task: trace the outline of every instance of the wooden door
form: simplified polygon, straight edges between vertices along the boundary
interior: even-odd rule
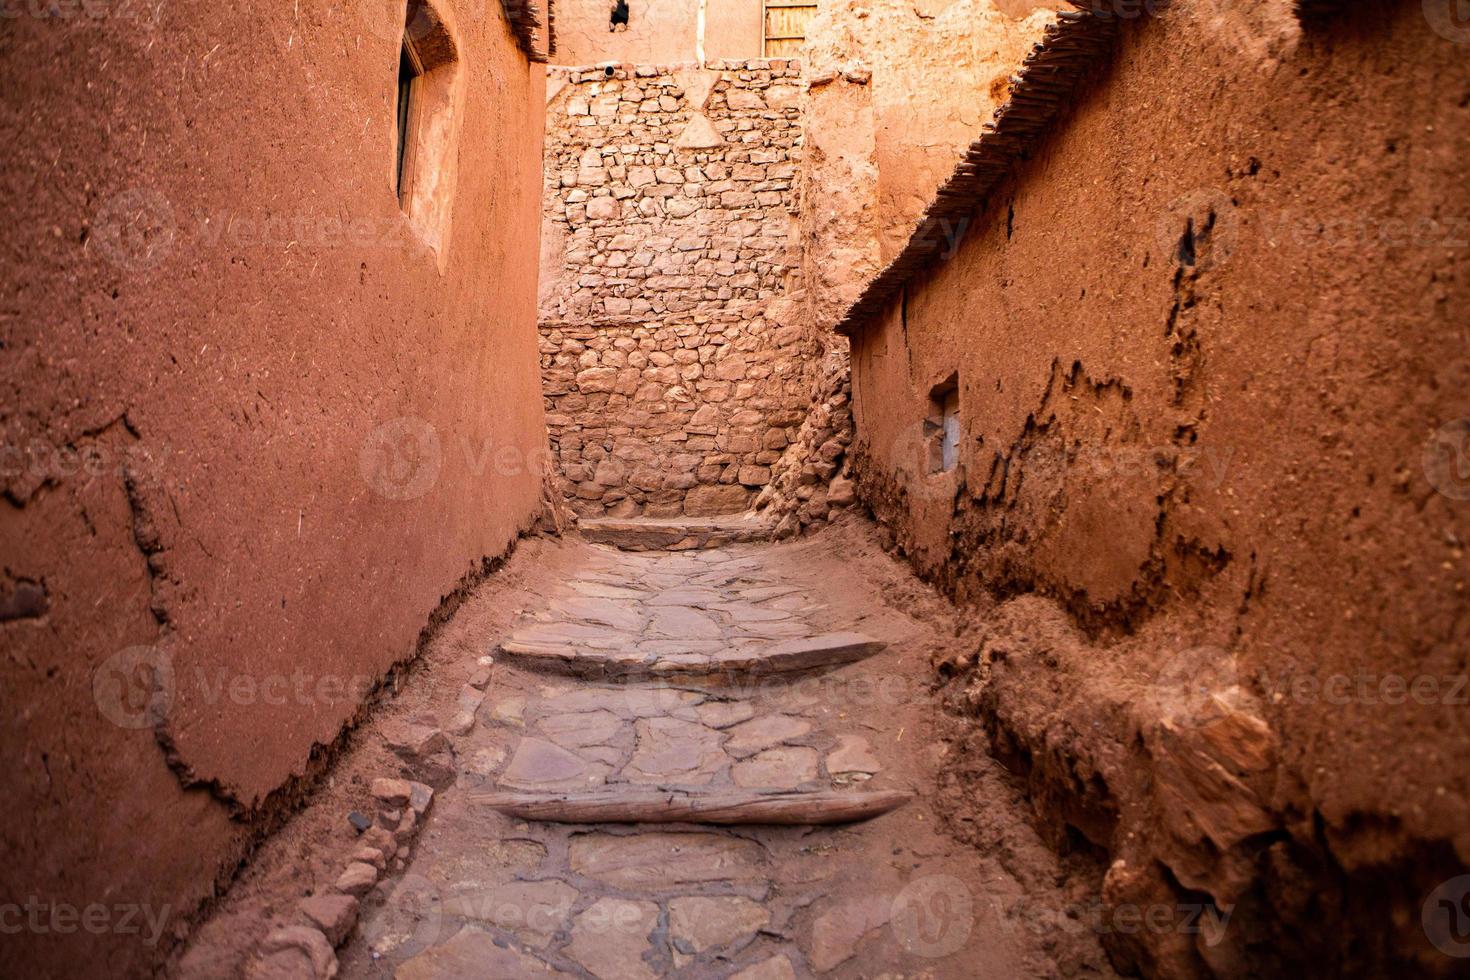
[[[808,27],[818,5],[812,0],[764,0],[764,19],[763,56],[774,58],[790,58],[799,57],[806,38]]]

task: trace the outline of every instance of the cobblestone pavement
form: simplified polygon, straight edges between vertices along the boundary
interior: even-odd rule
[[[473,728],[456,741],[456,783],[438,796],[411,862],[379,904],[364,907],[359,935],[342,950],[342,975],[412,978],[573,976],[602,978],[709,977],[751,980],[817,976],[1021,977],[1047,973],[1040,937],[1005,914],[1021,887],[990,862],[945,835],[925,800],[939,760],[913,720],[923,710],[899,661],[900,643],[869,637],[835,619],[822,594],[776,558],[780,546],[738,545],[704,551],[632,553],[587,545],[585,561],[503,638]],[[520,820],[491,805],[507,792],[550,800],[784,794],[795,801],[898,790],[914,797],[874,820],[828,826],[588,824]]]

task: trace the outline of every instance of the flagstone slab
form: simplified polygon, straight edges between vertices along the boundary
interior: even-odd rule
[[[571,941],[566,950],[567,954],[600,980],[655,980],[660,975],[652,961],[654,950],[651,937],[658,925],[660,910],[656,903],[604,896],[579,914],[571,930]]]
[[[570,863],[573,870],[582,875],[630,890],[680,889],[692,884],[753,880],[766,874],[766,856],[763,846],[751,840],[719,833],[691,833],[657,832],[626,835],[591,833],[574,838],[570,847]]]
[[[812,724],[808,721],[781,714],[775,714],[752,719],[737,725],[729,731],[729,738],[724,748],[732,757],[743,758],[811,733]]]
[[[548,739],[565,748],[572,749],[608,744],[624,727],[624,720],[613,712],[604,709],[586,712],[551,715],[540,719],[536,724],[537,730]]]
[[[743,788],[755,788],[785,790],[794,790],[802,785],[816,780],[818,775],[818,754],[815,749],[807,747],[779,747],[766,750],[733,766],[731,776],[735,784]]]
[[[668,717],[657,717],[636,722],[637,740],[635,754],[622,774],[627,781],[640,784],[672,784],[705,785],[728,764],[729,759],[720,748],[722,737],[718,732],[699,724]]]
[[[555,969],[538,959],[507,946],[501,946],[490,932],[473,926],[467,926],[446,942],[419,954],[398,967],[394,974],[395,980],[483,980],[488,977],[550,978],[570,977],[571,975]]]
[[[559,880],[510,882],[489,887],[461,889],[446,897],[442,907],[445,914],[484,922],[513,933],[531,946],[546,947],[558,931],[567,928],[571,920],[571,911],[580,896],[578,890]]]
[[[670,934],[677,948],[681,940],[696,954],[714,948],[725,947],[751,938],[771,920],[769,911],[750,899],[737,896],[719,897],[690,896],[673,899],[669,903]]]

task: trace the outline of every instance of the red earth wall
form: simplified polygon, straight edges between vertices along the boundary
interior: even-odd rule
[[[459,48],[447,122],[459,132],[434,190],[438,248],[402,213],[394,191],[395,97],[403,10],[392,4],[112,2],[9,7],[2,31],[4,290],[0,303],[0,431],[3,435],[0,754],[11,815],[0,829],[0,895],[8,928],[23,914],[29,924],[6,939],[6,971],[35,976],[146,974],[169,945],[362,706],[363,693],[409,655],[433,610],[487,559],[504,554],[541,511],[544,434],[535,327],[544,74],[516,45],[498,5],[459,0],[439,5]],[[98,906],[87,926],[67,917]]]

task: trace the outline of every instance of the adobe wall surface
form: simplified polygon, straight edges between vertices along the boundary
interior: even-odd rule
[[[811,149],[808,180],[834,198],[825,213],[809,209],[807,235],[814,254],[840,253],[851,260],[836,264],[812,263],[813,299],[819,316],[829,327],[872,273],[904,244],[918,216],[1007,92],[1009,78],[1060,3],[998,4],[992,0],[912,3],[899,0],[837,0],[819,5],[802,58],[812,87],[806,111]]]
[[[1145,929],[1104,937],[1121,965],[1172,975],[1267,975],[1311,963],[1310,972],[1448,972],[1456,962],[1428,945],[1420,918],[1436,887],[1470,866],[1470,729],[1462,684],[1470,641],[1464,460],[1470,368],[1462,320],[1470,298],[1467,246],[1470,61],[1413,1],[1368,3],[1304,30],[1283,0],[1248,9],[1181,0],[1168,15],[1125,21],[1116,62],[1079,96],[1074,112],[993,196],[952,259],[915,282],[853,341],[854,467],[861,494],[919,568],[996,621],[992,639],[969,660],[942,665],[1004,756],[1025,775],[1059,842],[1087,839],[1110,858],[1104,897],[1114,905],[1209,900],[1234,912],[1223,938]],[[957,371],[963,436],[958,470],[929,474],[931,390]]]
[[[801,153],[798,66],[783,60],[727,63],[712,70],[683,65],[556,72],[548,109],[540,325],[547,420],[566,495],[578,514],[618,516],[733,513],[745,509],[803,419],[810,396],[808,344],[784,297],[794,260],[795,176]]]
[[[557,50],[553,60],[558,65],[581,66],[605,63],[654,64],[700,60],[699,4],[693,0],[628,0],[629,16],[626,28],[610,31],[610,17],[617,0],[556,0],[555,11]],[[704,61],[739,60],[761,57],[761,0],[706,0],[703,39]]]
[[[821,525],[831,508],[850,505],[854,499],[845,461],[852,428],[848,396],[848,343],[832,329],[912,229],[921,212],[1008,91],[1010,77],[1052,17],[1048,4],[1030,2],[994,3],[990,0],[956,0],[950,4],[864,3],[838,1],[819,5],[802,58],[809,85],[802,102],[806,146],[799,178],[806,205],[800,215],[800,260],[792,291],[796,314],[812,349],[823,352],[810,415],[773,469],[772,481],[756,502],[786,534]],[[962,228],[949,231],[957,241]]]
[[[395,83],[402,27],[374,5],[177,3],[60,6],[60,15],[6,18],[4,169],[6,295],[0,302],[0,423],[5,451],[0,527],[1,690],[0,752],[11,813],[0,829],[0,903],[38,904],[42,928],[6,936],[6,970],[31,976],[145,975],[236,866],[265,812],[277,811],[358,711],[363,691],[410,654],[431,613],[484,558],[503,554],[540,511],[543,428],[534,323],[544,73],[518,50],[497,5],[445,3],[474,81],[456,107],[463,124],[451,231],[436,255],[402,216],[393,189]],[[50,906],[82,910],[105,907],[106,929],[87,928],[51,928]]]

